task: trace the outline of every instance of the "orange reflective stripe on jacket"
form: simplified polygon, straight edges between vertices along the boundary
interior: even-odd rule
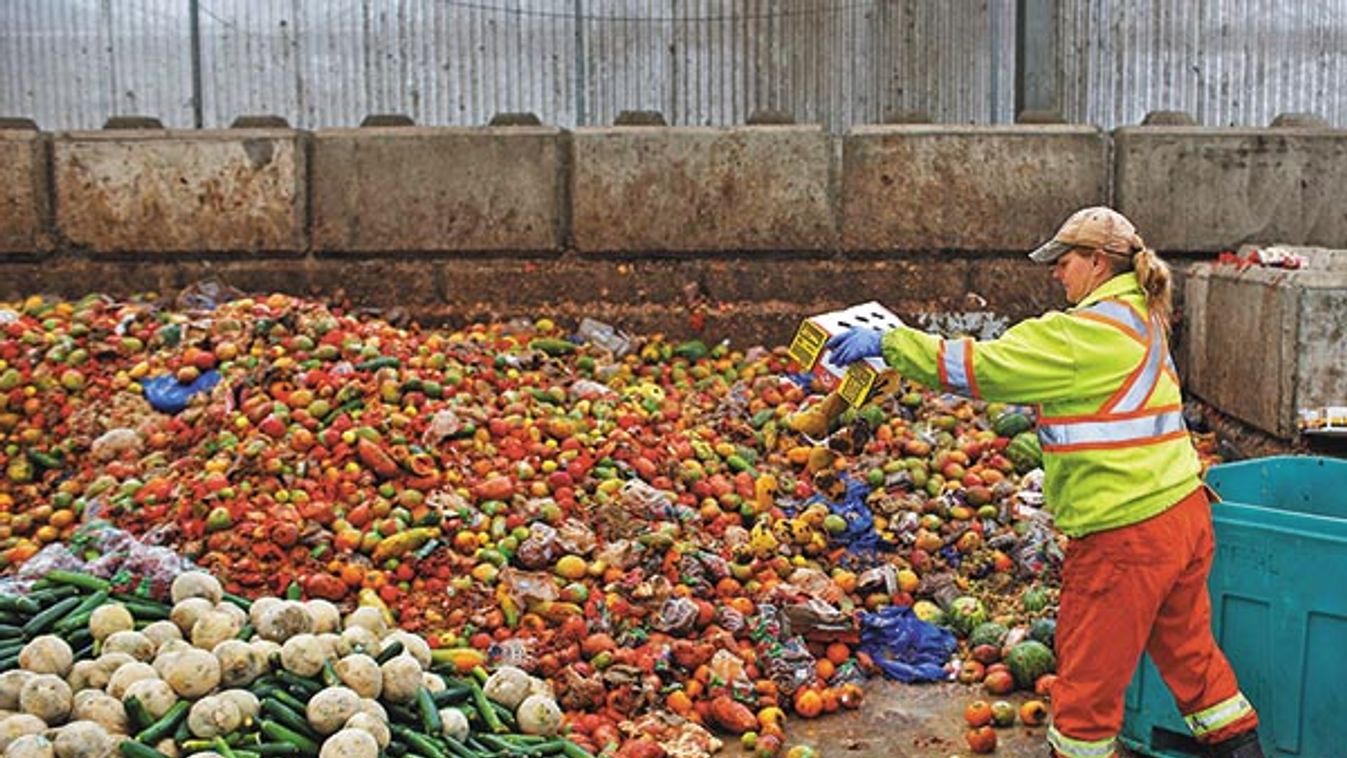
[[[1119,300],[1104,300],[1079,311],[1075,315],[1105,323],[1134,339],[1140,338],[1146,350],[1142,361],[1096,414],[1070,417],[1041,417],[1037,432],[1044,452],[1131,447],[1183,436],[1187,430],[1178,404],[1146,409],[1147,402],[1154,396],[1162,381],[1170,378],[1164,370],[1169,353],[1164,331],[1156,317],[1145,320],[1131,307]]]
[[[1044,451],[1044,496],[1060,530],[1073,537],[1134,523],[1156,515],[1199,486],[1200,463],[1186,433],[1181,410],[1181,392],[1162,324],[1150,311],[1135,274],[1128,271],[1102,284],[1071,309],[1020,321],[995,340],[947,339],[905,326],[887,332],[882,340],[883,359],[903,376],[943,390],[988,401],[1039,406],[1039,437]]]

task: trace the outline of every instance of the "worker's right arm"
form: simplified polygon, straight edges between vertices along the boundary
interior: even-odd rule
[[[906,377],[931,387],[962,395],[997,402],[1032,404],[1063,399],[1078,395],[1076,358],[1069,329],[1071,316],[1057,311],[1015,325],[995,340],[947,339],[907,327],[900,327],[884,334],[882,349],[885,362]]]

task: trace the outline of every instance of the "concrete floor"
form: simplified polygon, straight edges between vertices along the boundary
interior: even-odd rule
[[[788,745],[804,744],[814,747],[821,756],[857,758],[947,758],[973,756],[962,736],[966,729],[963,713],[967,704],[978,699],[992,700],[980,688],[953,683],[910,685],[886,681],[872,681],[866,685],[866,702],[860,710],[839,712],[813,721],[792,718],[787,728]],[[1017,724],[1012,727],[998,729],[998,747],[993,755],[1005,758],[1046,758],[1046,726],[1030,728]],[[730,756],[749,755],[735,743],[729,743],[725,752]],[[1004,698],[1018,706],[1030,697],[1025,692]],[[1120,747],[1117,758],[1140,758]]]

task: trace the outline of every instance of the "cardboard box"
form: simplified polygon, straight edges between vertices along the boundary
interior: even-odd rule
[[[810,317],[803,321],[789,347],[788,353],[804,370],[811,371],[819,385],[831,391],[836,390],[853,406],[859,406],[865,399],[880,373],[888,369],[881,358],[870,358],[843,368],[832,363],[824,346],[831,337],[854,328],[869,328],[882,333],[902,325],[901,319],[877,302],[872,301],[844,309]]]

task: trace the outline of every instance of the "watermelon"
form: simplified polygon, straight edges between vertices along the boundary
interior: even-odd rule
[[[1005,450],[1005,455],[1015,466],[1021,474],[1042,466],[1042,450],[1038,439],[1035,433],[1027,431],[1015,436]]]
[[[1040,585],[1036,585],[1027,590],[1021,598],[1021,603],[1026,612],[1037,613],[1047,608],[1050,603],[1050,596],[1047,588]]]
[[[1004,659],[1018,687],[1032,690],[1038,678],[1055,670],[1055,658],[1051,649],[1041,642],[1030,639],[1019,643],[1011,649]]]
[[[992,429],[998,436],[1012,438],[1031,429],[1033,425],[1029,417],[1022,413],[1015,411],[1008,411],[996,416],[992,424]]]
[[[1029,632],[1029,638],[1042,643],[1049,648],[1053,648],[1055,642],[1056,620],[1051,618],[1043,618],[1035,621],[1031,624]]]
[[[999,647],[1008,633],[1008,629],[1004,625],[994,622],[985,622],[975,627],[968,640],[970,648],[982,645],[990,645]]]
[[[960,637],[966,637],[972,633],[973,629],[987,621],[987,612],[981,601],[974,597],[968,596],[960,596],[953,600],[946,614],[946,625]]]

